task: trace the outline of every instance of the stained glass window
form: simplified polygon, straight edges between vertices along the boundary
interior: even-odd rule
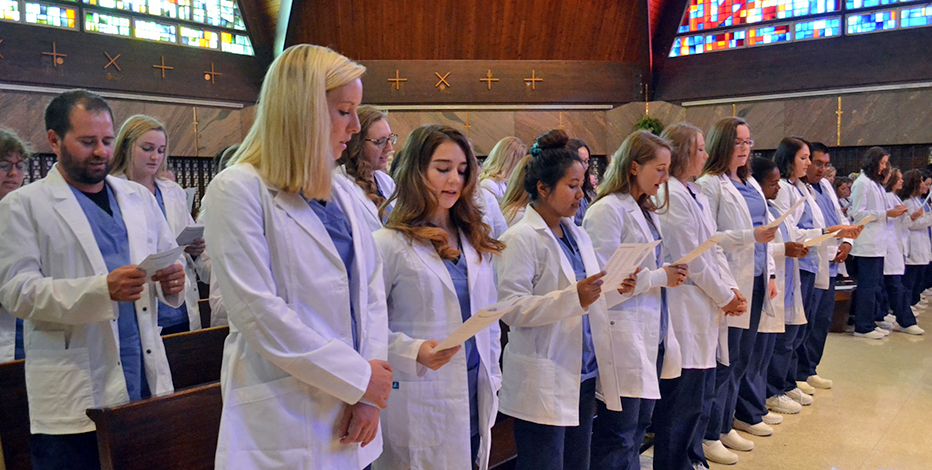
[[[767,44],[789,41],[791,38],[791,28],[789,24],[776,25],[753,28],[748,31],[747,38],[747,42],[748,46]]]
[[[838,0],[691,0],[686,14],[678,32],[684,33],[724,27],[797,17],[801,16],[835,12],[839,10]]]
[[[230,52],[243,55],[253,55],[254,53],[248,36],[221,32],[221,50],[225,52]]]
[[[0,20],[20,21],[20,17],[19,2],[16,0],[0,0]]]
[[[806,21],[802,21],[795,23],[794,30],[794,40],[815,39],[825,37],[837,36],[841,34],[841,19],[837,17]]]
[[[932,25],[932,5],[919,6],[921,7],[906,8],[902,9],[901,12],[900,26],[904,28],[911,27]]]
[[[898,0],[846,0],[846,9],[854,9],[867,8],[893,4],[897,3]],[[909,0],[902,0],[907,1]]]
[[[743,30],[739,30],[735,31],[730,31],[714,34],[707,35],[705,38],[705,50],[710,52],[720,50],[737,48],[745,45],[746,32]]]
[[[234,0],[193,0],[192,15],[191,19],[195,21],[221,27],[241,30],[245,30],[245,26],[236,1]]]
[[[134,21],[135,37],[154,41],[167,42],[176,42],[176,25],[160,23],[152,21],[142,20],[136,18]]]
[[[97,32],[103,34],[123,36],[127,37],[131,36],[131,21],[129,17],[118,16],[89,10],[85,10],[84,15],[84,31]]]
[[[686,36],[678,37],[674,40],[674,44],[671,51],[671,57],[699,54],[704,52],[705,39],[704,35],[695,35],[693,36]]]
[[[27,2],[24,4],[25,16],[25,22],[33,24],[58,27],[63,28],[76,29],[76,9],[54,5],[48,5],[39,3]]]
[[[861,14],[847,15],[846,22],[847,27],[846,32],[849,34],[856,34],[873,32],[887,30],[896,28],[897,24],[897,12],[894,10],[883,11]]]
[[[180,33],[181,43],[189,46],[216,49],[219,47],[219,34],[213,31],[190,28],[185,26],[180,26]]]

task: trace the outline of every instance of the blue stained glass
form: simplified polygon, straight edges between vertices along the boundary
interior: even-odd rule
[[[849,15],[846,19],[848,34],[854,34],[865,33],[895,29],[897,25],[896,16],[896,11],[881,11],[862,14]]]
[[[796,23],[794,28],[795,32],[794,38],[798,40],[803,39],[812,39],[826,37],[838,36],[841,31],[841,19],[837,17],[800,22]]]
[[[911,27],[932,25],[932,5],[926,5],[926,6],[904,9],[901,12],[900,26],[904,28]]]
[[[894,4],[898,2],[898,0],[846,0],[846,9],[855,9],[875,7],[885,5]],[[910,0],[903,0],[908,1]]]

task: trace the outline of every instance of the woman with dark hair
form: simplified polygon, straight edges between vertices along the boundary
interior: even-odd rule
[[[395,183],[385,171],[388,162],[394,154],[394,146],[398,136],[391,131],[386,114],[369,105],[362,105],[357,111],[361,128],[360,132],[353,135],[339,159],[336,174],[354,183],[354,195],[367,214],[366,221],[371,232],[382,227],[383,221],[393,208],[385,202],[395,190]]]
[[[932,178],[925,177],[920,170],[914,169],[903,173],[903,186],[898,192],[899,197],[905,200],[905,204],[909,211],[907,253],[905,271],[903,282],[907,292],[909,305],[915,306],[921,301],[922,286],[922,277],[927,267],[932,261],[932,240],[930,240],[929,231],[932,226],[932,209],[924,202],[923,195],[927,193],[932,185]]]
[[[679,470],[709,467],[701,445],[714,393],[716,362],[728,363],[727,325],[722,315],[741,315],[747,308],[746,301],[737,288],[721,247],[715,246],[688,264],[689,276],[685,284],[667,292],[670,324],[680,347],[682,362],[681,376],[677,378],[661,378],[659,387],[661,399],[656,405],[653,424],[655,435],[654,469],[659,470]],[[663,248],[670,260],[679,259],[717,233],[708,200],[691,180],[699,175],[708,156],[701,131],[685,123],[666,127],[661,137],[671,145],[670,178],[667,185],[659,188],[653,203],[667,208],[657,213],[663,238]]]
[[[850,200],[852,181],[849,177],[839,176],[834,179],[833,185],[836,192],[836,197],[837,197],[843,213],[847,218],[848,214],[848,210],[851,204]]]
[[[860,174],[852,186],[850,216],[851,220],[857,222],[869,216],[875,219],[863,226],[862,234],[855,240],[850,254],[857,273],[857,287],[854,292],[851,304],[852,313],[855,318],[855,336],[871,339],[881,339],[889,333],[875,325],[876,312],[881,311],[878,302],[883,284],[884,261],[887,251],[887,245],[894,236],[893,220],[907,212],[908,208],[904,205],[889,207],[882,184],[888,172],[889,155],[882,147],[871,147],[862,161]]]
[[[630,297],[608,311],[609,322],[616,325],[607,332],[615,360],[612,370],[604,363],[600,369],[601,398],[597,402],[596,418],[593,426],[592,469],[640,469],[639,452],[645,431],[650,424],[655,403],[660,398],[659,381],[661,377],[674,378],[679,376],[681,360],[679,346],[669,320],[667,289],[681,285],[688,275],[688,266],[665,265],[661,245],[657,244],[652,256],[647,256],[640,266],[638,289]],[[661,240],[660,224],[655,213],[665,209],[665,200],[659,208],[652,198],[661,187],[667,187],[670,147],[668,143],[647,131],[637,131],[628,136],[613,156],[597,198],[586,214],[583,226],[591,238],[599,262],[604,266],[622,243],[643,244]]]
[[[584,169],[584,176],[582,188],[584,196],[580,201],[580,206],[574,218],[575,225],[582,226],[584,216],[589,206],[597,195],[592,180],[592,176],[590,170],[591,151],[587,144],[580,139],[569,139],[567,143],[568,148],[577,152]]]
[[[393,163],[399,189],[389,198],[395,205],[384,227],[373,234],[382,255],[389,321],[389,359],[395,375],[395,389],[381,418],[385,443],[383,453],[373,467],[380,469],[437,467],[471,469],[476,461],[480,469],[488,468],[492,426],[498,409],[497,393],[501,383],[499,330],[497,323],[467,341],[462,355],[459,346],[439,351],[434,347],[480,309],[497,301],[491,258],[505,247],[490,236],[490,229],[482,220],[476,204],[478,164],[466,136],[449,126],[429,125],[412,131]]]
[[[28,145],[13,132],[5,129],[0,129],[0,200],[13,191],[22,187],[28,160],[31,155],[31,151]],[[15,318],[0,306],[0,362],[6,362],[25,358],[23,327],[23,319]]]
[[[751,451],[754,446],[754,442],[740,436],[733,428],[738,388],[751,362],[762,309],[776,294],[776,285],[770,277],[772,270],[772,259],[768,251],[768,243],[774,239],[777,228],[764,227],[768,212],[764,196],[757,182],[749,177],[748,160],[753,143],[747,123],[741,118],[732,117],[719,120],[709,131],[707,147],[710,155],[697,182],[708,199],[718,233],[724,237],[721,243],[731,271],[741,292],[750,298],[749,315],[728,318],[728,344],[730,365],[718,365],[716,373],[716,396],[713,402],[703,444],[707,459],[726,464],[737,462],[737,456],[724,447],[740,451]],[[754,428],[749,426],[744,429],[759,435],[767,435],[768,424],[760,423]]]
[[[888,242],[884,263],[884,285],[887,299],[896,320],[891,329],[914,335],[921,335],[925,331],[916,324],[915,317],[910,305],[910,296],[903,283],[903,277],[905,273],[909,226],[912,222],[912,216],[919,218],[925,210],[919,208],[911,214],[905,213],[899,217],[895,217],[893,223],[893,239]],[[907,207],[896,193],[903,188],[903,177],[899,169],[893,168],[885,185],[887,207]],[[884,315],[883,320],[888,321],[890,315]]]
[[[607,334],[610,327],[605,306],[615,304],[636,287],[636,278],[630,276],[621,286],[608,286],[607,299],[601,298],[603,276],[589,236],[572,221],[583,195],[584,170],[577,153],[566,148],[567,136],[562,130],[553,130],[539,137],[533,147],[523,183],[530,200],[523,219],[504,233],[502,240],[507,246],[500,257],[494,260],[498,282],[499,300],[516,302],[520,308],[501,317],[510,328],[502,367],[507,370],[500,393],[501,412],[515,418],[514,431],[517,450],[516,469],[551,469],[584,470],[589,468],[596,379],[600,363],[611,369],[613,359]]]

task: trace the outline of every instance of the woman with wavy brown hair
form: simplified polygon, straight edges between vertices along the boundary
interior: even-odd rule
[[[390,199],[395,205],[384,227],[373,234],[382,255],[389,324],[389,361],[394,369],[396,386],[382,417],[385,440],[384,451],[374,468],[441,468],[470,470],[476,461],[481,469],[487,468],[491,444],[491,430],[498,408],[497,392],[501,383],[499,330],[497,323],[468,340],[465,345],[438,351],[434,347],[470,317],[497,300],[492,260],[505,246],[490,236],[490,227],[484,223],[476,201],[478,165],[467,138],[460,132],[446,125],[421,126],[409,136],[393,165],[399,188]]]
[[[395,183],[385,171],[389,161],[395,153],[393,145],[397,142],[397,135],[392,132],[386,114],[371,106],[363,105],[358,108],[357,112],[361,128],[360,132],[352,136],[338,162],[336,173],[354,183],[354,196],[366,210],[366,221],[372,232],[380,228],[393,206],[384,204],[395,190]]]

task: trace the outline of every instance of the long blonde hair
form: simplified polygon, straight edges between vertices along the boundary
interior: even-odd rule
[[[520,159],[527,154],[527,146],[517,137],[509,136],[502,139],[495,145],[482,165],[482,169],[479,175],[479,180],[490,178],[497,181],[503,181],[510,177]]]
[[[500,208],[509,226],[519,210],[525,207],[531,201],[528,192],[524,189],[525,170],[528,163],[531,159],[531,155],[524,155],[517,163],[508,181],[505,193],[500,203]]]
[[[240,163],[252,164],[267,182],[286,192],[295,193],[302,191],[306,198],[329,200],[334,162],[330,141],[331,123],[326,92],[356,80],[365,72],[365,68],[328,48],[305,44],[288,47],[271,65],[261,87],[255,120],[243,142],[228,166]]]
[[[110,173],[115,175],[122,174],[129,180],[134,180],[133,148],[137,140],[150,131],[161,131],[165,137],[165,155],[156,173],[156,178],[165,179],[164,175],[166,171],[169,152],[169,137],[164,125],[155,118],[145,115],[135,115],[128,118],[122,125],[119,131],[114,144],[113,165]]]
[[[637,180],[630,173],[634,163],[643,165],[657,158],[657,152],[661,147],[671,151],[670,145],[664,140],[645,130],[638,130],[629,135],[612,157],[604,179],[599,189],[597,200],[614,193],[619,192],[629,195]],[[641,208],[651,211],[656,211],[665,205],[666,201],[658,208],[647,194],[642,194],[637,202]],[[665,194],[667,191],[667,183],[663,182]]]

